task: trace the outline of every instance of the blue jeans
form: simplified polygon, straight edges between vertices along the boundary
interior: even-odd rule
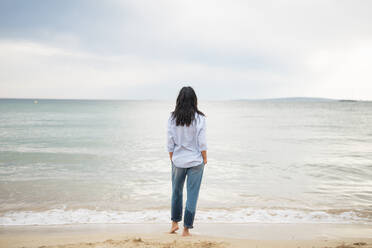
[[[187,197],[186,206],[184,214],[184,227],[189,228],[193,228],[193,223],[195,215],[197,202],[204,168],[204,163],[194,167],[186,168],[179,168],[175,166],[172,161],[172,184],[171,217],[171,221],[178,222],[182,220],[183,196],[183,188],[186,176],[187,176]]]

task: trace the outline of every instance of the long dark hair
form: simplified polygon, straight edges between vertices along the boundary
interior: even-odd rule
[[[175,109],[172,113],[172,117],[176,119],[176,126],[180,126],[178,125],[185,126],[183,125],[189,126],[194,119],[195,119],[195,113],[205,116],[202,112],[198,110],[197,105],[197,97],[192,87],[188,86],[181,88],[176,101],[176,105]]]

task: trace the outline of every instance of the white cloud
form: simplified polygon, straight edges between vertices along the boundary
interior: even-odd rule
[[[61,49],[42,44],[25,42],[6,41],[8,42],[0,42],[0,52],[5,59],[0,60],[0,75],[1,85],[5,85],[1,97],[40,97],[39,92],[47,92],[49,97],[58,98],[109,98],[113,94],[117,97],[135,98],[136,96],[127,95],[126,91],[132,92],[137,87],[146,88],[146,85],[177,84],[198,82],[201,86],[205,85],[214,86],[211,90],[218,88],[223,89],[233,78],[236,83],[242,83],[250,81],[273,81],[281,79],[279,75],[266,74],[262,72],[253,70],[240,70],[230,67],[217,67],[199,63],[192,63],[176,61],[172,62],[127,55],[113,56],[105,56]],[[148,92],[139,97],[151,98]],[[160,98],[168,95],[164,93]],[[155,94],[154,99],[159,98]]]
[[[153,2],[137,0],[133,1],[111,1],[109,10],[98,19],[82,14],[81,21],[75,20],[78,27],[60,30],[51,23],[42,39],[9,39],[4,32],[0,41],[0,97],[116,98],[172,98],[176,88],[186,82],[196,87],[204,97],[212,99],[296,96],[310,96],[365,99],[372,99],[371,81],[372,77],[369,71],[371,64],[372,18],[369,13],[372,3],[365,1],[205,1],[159,1]]]
[[[309,55],[308,60],[309,70],[308,74],[315,85],[320,85],[313,88],[319,92],[314,92],[314,94],[320,94],[320,90],[327,92],[327,96],[338,98],[347,97],[357,99],[372,99],[372,75],[370,69],[372,66],[372,40],[366,41],[361,40],[356,42],[352,46],[348,47],[323,50],[316,51]],[[311,83],[309,79],[309,86]]]

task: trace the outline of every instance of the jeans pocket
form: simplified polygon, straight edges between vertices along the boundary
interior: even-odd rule
[[[205,165],[204,162],[204,161],[198,166],[197,167],[197,168],[202,169],[203,169]]]

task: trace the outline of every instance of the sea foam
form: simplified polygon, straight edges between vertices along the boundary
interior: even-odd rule
[[[58,209],[51,209],[51,210],[40,212],[27,211],[17,212],[6,212],[0,216],[0,225],[47,225],[70,224],[116,223],[168,223],[170,220],[170,211],[165,209],[161,210],[127,211],[101,211],[85,209],[68,210]],[[269,209],[246,209],[228,210],[201,210],[197,212],[195,221],[202,223],[341,223],[346,224],[350,223],[369,224],[369,220],[358,216],[355,212],[344,212],[336,214],[327,213],[326,211],[309,211],[291,210]]]

